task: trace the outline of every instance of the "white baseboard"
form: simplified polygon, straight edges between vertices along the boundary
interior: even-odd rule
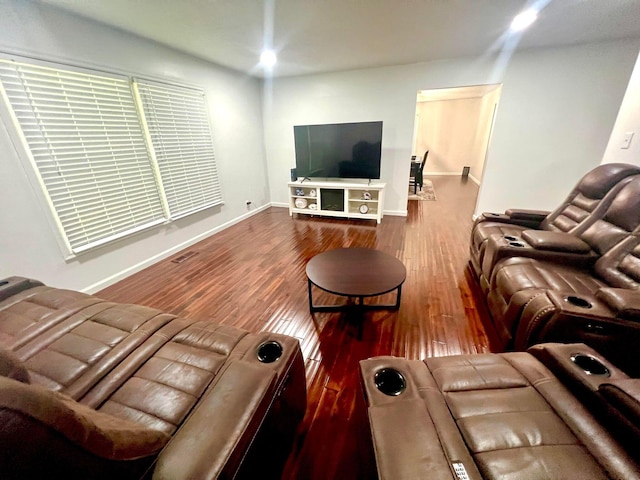
[[[461,172],[423,172],[423,176],[461,176]]]
[[[81,290],[82,292],[92,294],[111,285],[164,259],[169,257],[177,252],[194,244],[206,238],[222,231],[262,211],[270,207],[272,204],[266,204],[231,220],[223,224],[206,231],[188,240],[150,257],[140,262],[112,275]]]
[[[406,210],[402,210],[398,211],[383,211],[384,216],[385,215],[394,216],[398,216],[405,217],[408,215],[408,211]]]
[[[460,172],[424,172],[423,174],[425,177],[432,176],[462,176]],[[473,175],[469,174],[469,179],[470,179],[475,183],[480,186],[480,180],[479,180],[475,177]]]

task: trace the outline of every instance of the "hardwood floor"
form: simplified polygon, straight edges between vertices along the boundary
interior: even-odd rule
[[[283,479],[343,479],[366,478],[368,470],[359,460],[356,424],[356,408],[359,392],[358,361],[378,354],[416,358],[491,351],[493,333],[485,325],[488,315],[467,265],[469,237],[478,186],[454,176],[432,177],[437,201],[410,201],[408,218],[386,216],[381,224],[300,216],[291,219],[285,208],[271,208],[244,221],[100,292],[98,296],[115,301],[143,304],[180,315],[232,325],[256,332],[267,329],[299,338],[305,359],[308,396],[308,407],[284,471]],[[305,269],[307,261],[320,252],[339,247],[366,247],[381,250],[399,258],[408,269],[400,310],[368,312],[364,323],[362,339],[358,339],[353,326],[344,322],[340,313],[309,313]],[[314,300],[319,303],[335,302],[340,299],[314,289]],[[393,293],[374,300],[384,303],[393,303]],[[172,261],[187,256],[180,264]]]

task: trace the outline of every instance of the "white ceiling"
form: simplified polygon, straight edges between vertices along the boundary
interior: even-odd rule
[[[438,59],[480,55],[500,47],[512,18],[529,4],[548,4],[541,13],[537,22],[522,36],[519,48],[565,45],[640,36],[640,0],[413,0],[37,0],[124,30],[233,69],[260,76],[265,74],[256,64],[263,45],[271,43],[278,53],[278,63],[272,73],[275,77],[423,62]]]

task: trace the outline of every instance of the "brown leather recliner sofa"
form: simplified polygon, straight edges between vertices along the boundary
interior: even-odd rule
[[[368,422],[364,423],[370,446],[361,450],[373,452],[378,478],[393,480],[426,478],[459,480],[464,479],[534,480],[539,479],[640,479],[640,379],[632,379],[585,344],[540,344],[525,352],[452,356],[413,361],[392,357],[377,357],[359,362]]]
[[[29,279],[14,277],[0,281],[0,478],[50,478],[81,479],[116,478],[192,479],[223,478],[278,478],[297,426],[305,413],[306,397],[303,360],[298,342],[294,338],[267,332],[253,334],[231,327],[181,318],[142,306],[112,303],[87,294],[48,287]]]
[[[524,229],[514,235],[491,234],[483,242],[480,281],[487,296],[487,304],[502,348],[520,350],[540,342],[584,342],[595,348],[616,364],[632,375],[640,375],[640,364],[635,353],[640,341],[640,281],[640,175],[625,175],[611,187],[591,213],[582,218],[578,228],[566,231]],[[632,172],[635,167],[614,164],[609,170],[604,165],[595,169],[596,178],[618,178],[622,172]],[[480,229],[484,222],[479,222],[473,229]],[[595,177],[589,173],[583,180]],[[474,249],[472,236],[472,259]]]
[[[523,232],[535,230],[546,232],[562,232],[577,236],[581,234],[597,220],[602,217],[620,190],[629,181],[632,176],[640,174],[640,167],[626,164],[612,163],[598,166],[586,174],[573,189],[561,205],[551,212],[537,210],[509,209],[503,214],[487,212],[480,215],[474,223],[471,234],[470,251],[470,263],[485,292],[488,288],[489,279],[483,271],[483,264],[486,248],[491,238],[498,238],[503,240],[501,244],[515,248],[519,247],[508,243],[518,243]],[[552,256],[550,245],[545,245],[546,255]],[[560,252],[567,253],[567,246],[562,245]],[[515,254],[524,255],[520,252]]]

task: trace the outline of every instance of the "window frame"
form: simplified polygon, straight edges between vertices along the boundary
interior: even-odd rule
[[[215,159],[215,152],[206,96],[203,89],[187,87],[152,81],[142,78],[134,78],[132,84],[133,91],[138,104],[152,163],[156,169],[158,181],[164,194],[163,201],[166,205],[167,219],[176,220],[203,210],[224,204],[221,184]],[[197,169],[196,173],[189,176],[198,184],[189,184],[186,189],[196,189],[202,191],[208,183],[212,188],[212,192],[207,196],[210,200],[194,205],[195,201],[191,198],[181,200],[193,204],[191,209],[176,211],[170,201],[176,195],[170,192],[179,181],[172,182],[174,176],[181,176],[181,173],[175,169],[176,162],[171,160],[170,147],[164,148],[154,142],[153,132],[159,131],[163,122],[167,125],[171,120],[174,130],[182,129],[184,136],[193,139],[193,142],[182,142],[177,145],[194,151],[188,156],[196,163],[191,167]],[[180,110],[181,97],[199,103],[200,114],[190,113],[190,120],[195,122],[188,125],[184,122],[177,124],[184,112]],[[144,108],[153,100],[151,97],[154,91],[157,96],[165,95],[158,104],[150,105],[150,111]],[[167,115],[156,114],[154,110],[167,109],[172,107],[170,119]],[[176,135],[166,131],[164,141],[168,143]],[[198,142],[208,142],[205,148],[197,147]],[[176,97],[167,98],[170,93]],[[186,171],[182,176],[189,177]]]
[[[10,100],[6,94],[4,87],[0,83],[0,93],[1,99],[0,116],[5,122],[11,140],[36,195],[47,208],[47,219],[54,233],[65,260],[69,261],[80,255],[160,225],[167,224],[181,218],[215,206],[224,205],[221,181],[215,158],[215,148],[208,104],[205,96],[204,105],[209,133],[216,179],[220,193],[220,201],[178,216],[171,216],[166,200],[166,195],[148,129],[142,103],[134,88],[136,81],[158,83],[170,88],[187,89],[204,93],[203,89],[183,84],[152,79],[146,77],[94,68],[78,66],[60,62],[38,59],[0,52],[0,60],[16,62],[63,71],[78,72],[82,74],[121,79],[127,80],[136,109],[137,116],[144,136],[148,162],[152,169],[162,207],[163,217],[153,222],[113,235],[92,243],[86,248],[72,246],[56,208],[41,174],[40,170]],[[8,124],[14,124],[12,129]]]

